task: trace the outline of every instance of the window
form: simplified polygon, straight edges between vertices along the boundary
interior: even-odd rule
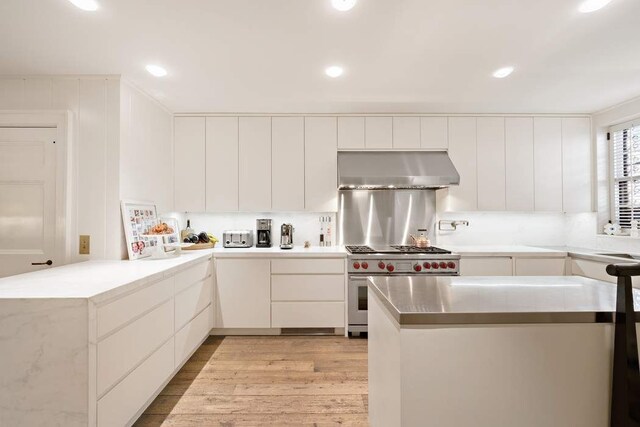
[[[611,148],[611,161],[612,206],[613,210],[612,215],[615,220],[624,229],[629,229],[632,220],[640,220],[640,120],[625,123],[610,128],[609,137]]]

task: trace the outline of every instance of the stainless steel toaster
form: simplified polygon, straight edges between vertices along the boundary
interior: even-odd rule
[[[232,230],[228,231],[223,231],[223,247],[228,248],[247,248],[253,246],[253,232],[250,230]]]

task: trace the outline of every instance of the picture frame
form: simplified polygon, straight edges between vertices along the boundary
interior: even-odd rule
[[[127,249],[129,260],[135,260],[149,257],[155,249],[156,240],[145,235],[150,228],[158,223],[159,219],[157,215],[156,205],[152,202],[128,200],[121,200],[121,210]]]

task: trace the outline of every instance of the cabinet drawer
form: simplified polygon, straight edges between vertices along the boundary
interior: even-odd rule
[[[200,263],[180,272],[175,275],[175,292],[176,294],[187,288],[191,285],[206,278],[212,274],[212,269],[213,265],[210,259],[205,262]]]
[[[170,299],[157,308],[101,341],[97,345],[97,392],[99,396],[104,392],[157,348],[174,333],[173,323],[174,319],[173,307],[174,301]]]
[[[512,260],[510,257],[483,257],[477,258],[474,257],[470,258],[462,258],[460,262],[461,276],[509,276],[513,275]]]
[[[344,312],[345,308],[343,302],[274,302],[272,305],[272,327],[291,328],[320,327],[344,327]]]
[[[515,276],[565,276],[565,258],[514,258],[515,266]]]
[[[345,280],[344,275],[271,275],[271,301],[344,301],[344,282]]]
[[[196,283],[175,296],[175,331],[181,328],[207,306],[211,303],[212,291],[211,282],[213,281],[209,278]]]
[[[172,297],[174,291],[173,286],[173,278],[169,278],[150,285],[133,293],[116,300],[101,307],[97,308],[97,336],[100,338],[109,332],[125,324],[134,318]]]
[[[97,402],[97,425],[101,427],[120,426],[130,425],[133,418],[149,399],[153,397],[156,392],[170,376],[174,369],[173,338],[168,341]]]
[[[271,262],[271,270],[272,274],[344,274],[344,259],[273,259]]]
[[[604,263],[582,259],[571,259],[571,274],[604,281],[612,282],[616,283],[616,277],[611,276],[606,273],[606,267],[609,263]]]
[[[211,330],[212,318],[211,307],[209,306],[175,334],[175,368],[179,367],[191,354],[198,346],[204,338],[208,336]]]

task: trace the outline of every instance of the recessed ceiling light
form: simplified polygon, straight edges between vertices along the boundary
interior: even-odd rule
[[[162,77],[167,75],[167,71],[163,67],[156,65],[150,64],[145,67],[147,71],[151,74],[156,77]]]
[[[98,9],[98,4],[96,0],[69,0],[72,4],[81,9],[87,11],[94,11]]]
[[[330,77],[332,78],[336,78],[342,75],[344,71],[342,67],[338,66],[330,66],[325,69],[325,74]]]
[[[342,11],[347,11],[351,9],[356,5],[357,1],[358,0],[331,0],[331,3],[333,7],[337,10]]]
[[[506,66],[495,71],[494,70],[493,77],[498,78],[504,78],[508,76],[514,71],[514,67],[510,66]]]
[[[612,0],[585,0],[579,7],[579,11],[582,13],[588,13],[596,11],[601,9],[608,5]]]

